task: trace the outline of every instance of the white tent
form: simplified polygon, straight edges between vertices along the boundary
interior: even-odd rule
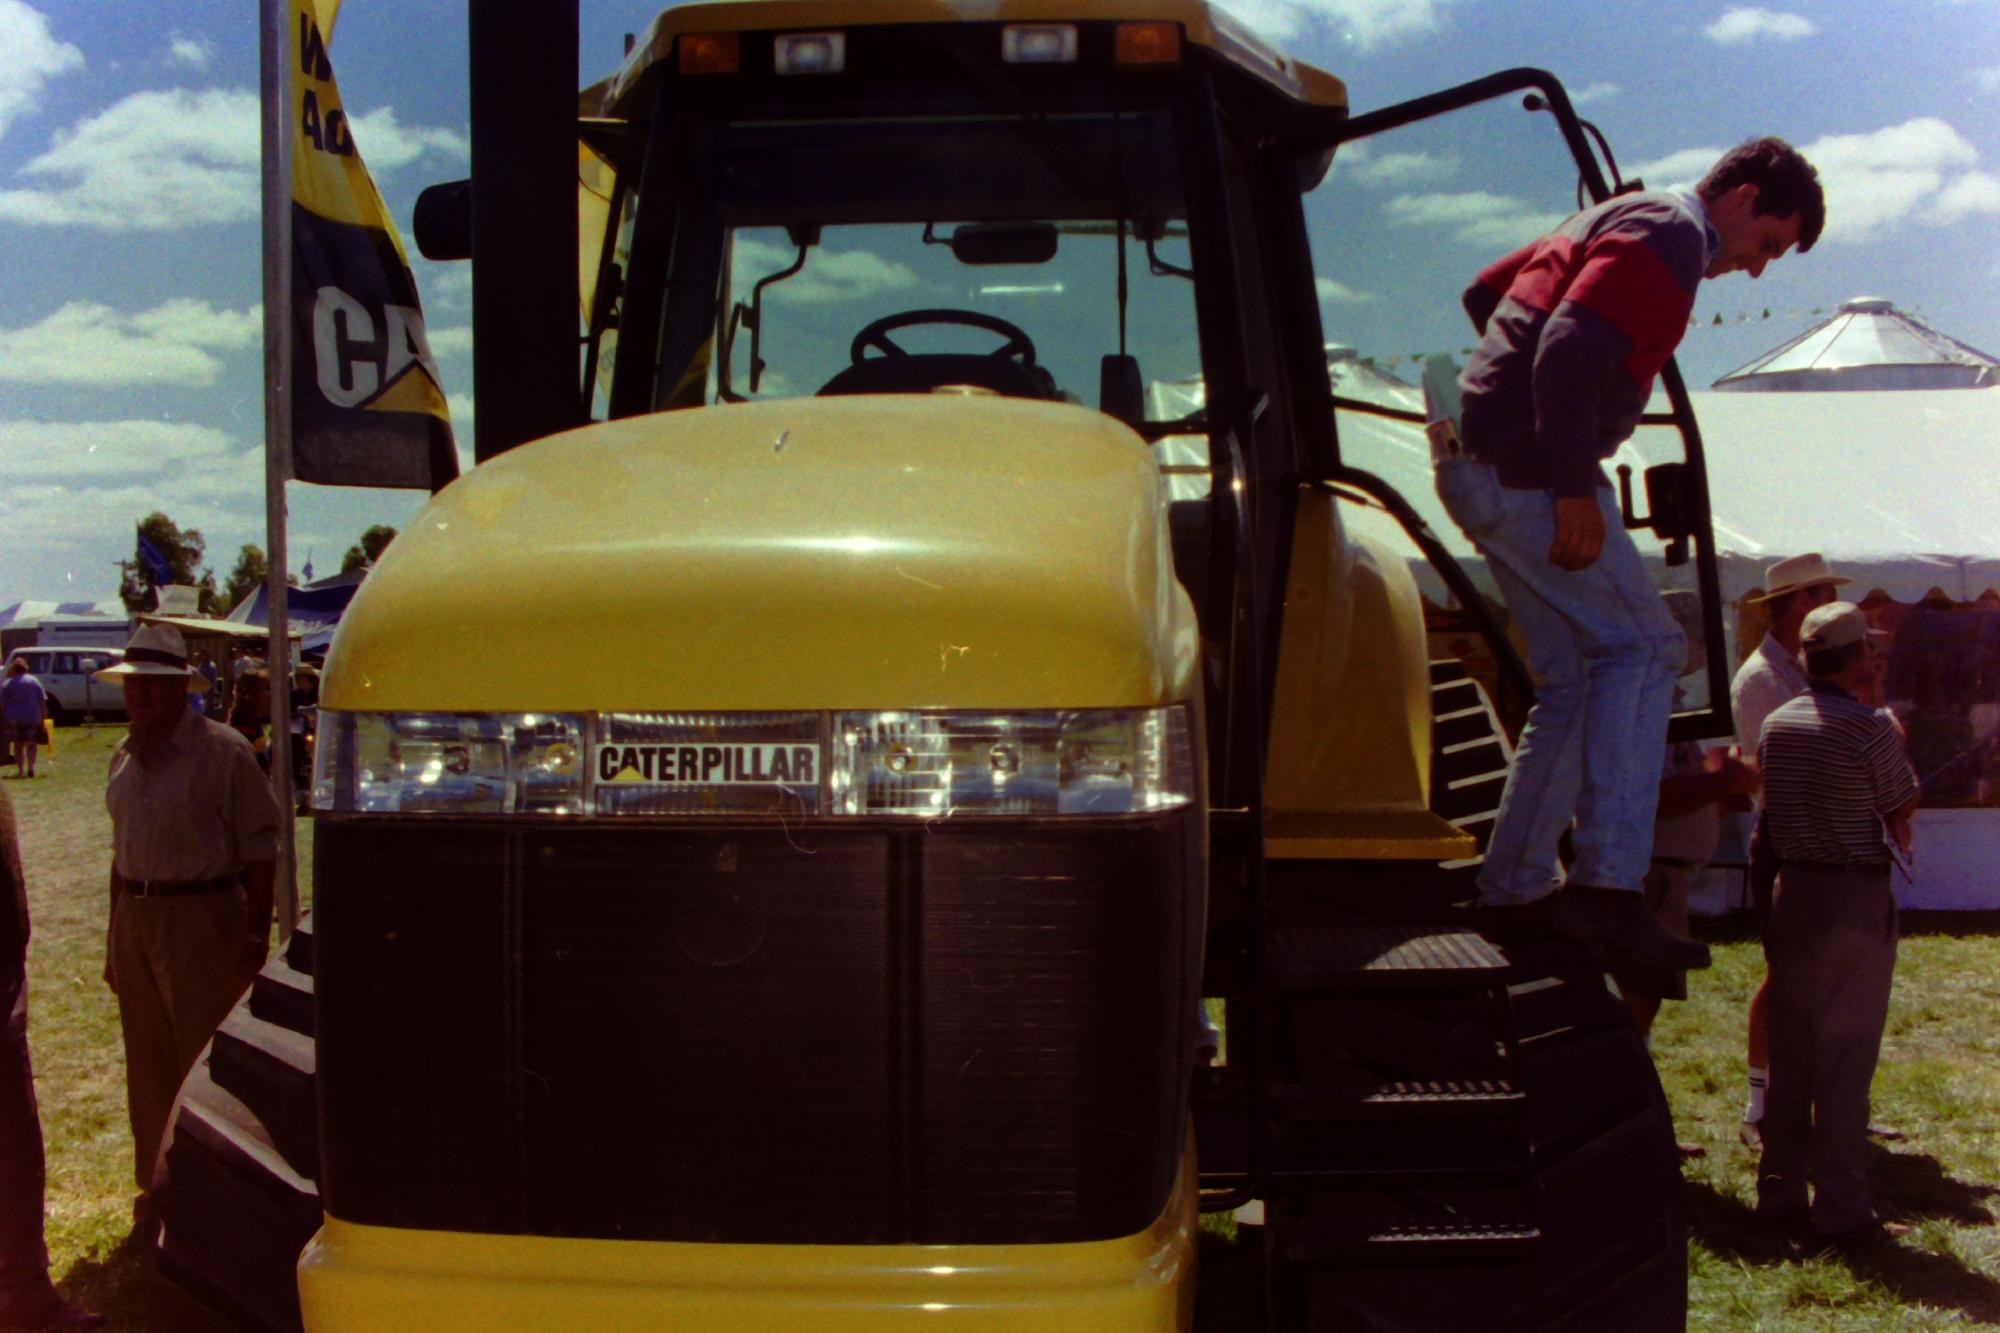
[[[96,602],[82,601],[51,601],[25,600],[0,609],[0,627],[30,626],[45,618],[59,617],[102,616],[126,619],[127,613],[122,602],[116,598]]]
[[[1715,390],[1740,392],[1980,388],[2000,385],[2000,360],[1941,333],[1881,298],[1861,297],[1844,303],[1835,315],[1788,342],[1714,381]]]

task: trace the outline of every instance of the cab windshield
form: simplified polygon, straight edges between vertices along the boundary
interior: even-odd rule
[[[955,387],[1102,408],[1154,437],[1201,426],[1179,384],[1198,382],[1202,369],[1175,118],[1165,102],[1130,98],[1053,112],[1023,106],[1016,92],[977,87],[933,96],[893,116],[856,117],[850,108],[813,108],[821,113],[778,119],[721,106],[681,106],[660,122],[685,151],[684,169],[659,173],[676,183],[645,194],[623,220],[618,258],[629,267],[624,343],[617,351],[623,412],[849,393],[929,393]],[[653,347],[635,347],[634,325],[657,318]]]

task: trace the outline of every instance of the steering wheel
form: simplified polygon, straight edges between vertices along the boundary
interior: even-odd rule
[[[911,354],[888,337],[890,332],[920,324],[948,324],[979,328],[1002,336],[1006,341],[989,354],[996,359],[1016,359],[1024,367],[1036,366],[1035,350],[1030,336],[1018,326],[998,317],[973,310],[946,308],[931,308],[900,312],[876,320],[863,327],[854,337],[850,349],[851,363],[862,364],[867,347],[879,348],[885,356],[902,357]]]

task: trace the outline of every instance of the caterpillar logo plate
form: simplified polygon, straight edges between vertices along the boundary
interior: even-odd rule
[[[678,786],[747,786],[776,785],[811,788],[819,785],[818,747],[812,744],[747,742],[723,744],[636,744],[602,743],[596,746],[595,771],[598,782]]]

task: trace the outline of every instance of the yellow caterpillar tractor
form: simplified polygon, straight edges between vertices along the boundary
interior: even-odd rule
[[[1485,694],[1456,660],[1432,661],[1410,551],[1426,556],[1520,690],[1527,677],[1474,586],[1400,493],[1348,450],[1349,420],[1409,420],[1411,411],[1338,397],[1330,384],[1314,246],[1306,199],[1345,189],[1335,151],[1475,107],[1558,132],[1562,176],[1607,188],[1559,84],[1523,70],[1360,116],[1335,78],[1271,51],[1196,0],[751,0],[668,10],[577,108],[574,15],[541,28],[482,0],[472,5],[473,176],[419,205],[418,244],[474,263],[479,463],[410,523],[352,602],[325,670],[315,788],[314,913],[221,1031],[186,1093],[171,1156],[162,1259],[183,1281],[261,1325],[319,1330],[500,1328],[1680,1328],[1686,1304],[1680,1181],[1659,1082],[1594,963],[1557,945],[1503,954],[1474,929],[1468,878],[1509,757]],[[1670,371],[1686,458],[1648,473],[1652,528],[1714,589],[1698,440]],[[1199,1218],[1257,1203],[1233,1240]]]

